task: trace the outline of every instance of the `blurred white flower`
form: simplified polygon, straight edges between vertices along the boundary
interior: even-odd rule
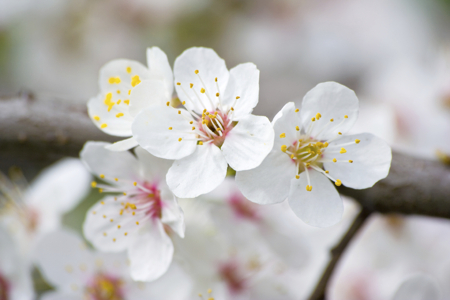
[[[167,187],[164,177],[171,163],[170,161],[156,158],[140,147],[135,149],[137,158],[127,151],[121,152],[115,152],[104,148],[109,143],[99,142],[87,142],[80,154],[81,159],[95,175],[111,185],[98,184],[94,181],[92,186],[101,188],[105,192],[121,193],[114,196],[108,196],[93,206],[88,212],[83,228],[85,237],[99,250],[113,252],[128,250],[131,267],[131,275],[134,280],[147,281],[155,280],[165,273],[170,265],[174,251],[172,242],[168,234],[172,230],[183,238],[185,229],[183,213],[178,205],[177,200]]]
[[[294,103],[288,103],[275,117],[273,123],[276,137],[273,149],[260,166],[250,171],[237,172],[236,180],[241,191],[251,201],[262,204],[269,204],[281,202],[288,198],[290,206],[299,218],[310,225],[320,227],[328,227],[340,221],[343,210],[343,205],[338,193],[328,179],[332,180],[337,186],[344,185],[358,190],[370,187],[388,174],[391,161],[391,149],[384,141],[368,133],[344,136],[356,121],[358,112],[358,99],[352,90],[333,82],[326,82],[318,85],[306,94],[303,100],[300,118]]]
[[[62,215],[73,208],[85,197],[89,190],[89,184],[91,177],[81,162],[77,159],[66,158],[47,168],[27,187],[25,180],[20,173],[17,173],[11,182],[5,175],[0,173],[0,202],[1,206],[0,213],[0,224],[9,230],[18,244],[21,253],[28,259],[36,242],[43,234],[56,229],[60,226]]]
[[[436,281],[431,277],[427,275],[423,274],[415,274],[404,280],[404,281],[400,286],[392,299],[395,300],[437,300],[441,299],[440,294],[440,290]]]
[[[133,135],[141,147],[158,157],[175,160],[167,175],[167,182],[173,193],[179,197],[191,198],[209,192],[218,186],[225,179],[228,163],[234,170],[247,170],[258,166],[273,147],[273,130],[268,119],[262,116],[255,116],[250,113],[258,102],[259,88],[259,71],[253,63],[240,64],[228,72],[224,61],[213,50],[205,48],[192,48],[187,50],[176,59],[174,69],[177,93],[186,109],[154,106],[143,110],[136,118],[132,126]]]
[[[152,299],[159,300],[175,299],[186,300],[191,287],[190,279],[175,263],[164,276],[152,283],[135,282],[129,277],[128,262],[125,254],[111,254],[97,253],[90,250],[80,237],[69,231],[61,230],[49,234],[43,238],[37,247],[36,253],[38,266],[46,280],[55,287],[56,291],[46,293],[41,299],[48,300],[77,300],[81,299],[92,300],[114,299],[133,300],[143,300]],[[177,288],[171,288],[174,284]]]
[[[99,86],[100,84],[100,91],[99,95],[89,100],[88,105],[88,112],[95,125],[107,134],[123,137],[130,137],[127,139],[108,146],[111,150],[123,151],[137,146],[137,141],[131,137],[131,128],[132,123],[137,114],[144,108],[156,103],[163,104],[170,100],[173,92],[173,77],[171,68],[168,62],[167,57],[159,48],[155,47],[147,49],[148,69],[138,62],[130,60],[114,60],[105,65],[100,71]],[[140,87],[138,97],[132,95],[136,86]],[[160,93],[155,95],[147,92],[147,88]],[[152,89],[153,85],[158,88]]]
[[[28,300],[34,298],[34,294],[30,270],[29,266],[22,258],[16,244],[7,231],[0,227],[0,299],[9,300]]]

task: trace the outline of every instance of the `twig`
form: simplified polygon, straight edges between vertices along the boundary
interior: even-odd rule
[[[370,216],[371,212],[363,208],[362,208],[360,212],[356,217],[351,225],[348,230],[337,245],[331,249],[331,258],[328,264],[315,288],[308,300],[321,300],[325,299],[325,295],[328,283],[332,275],[334,270],[342,255],[352,239],[363,225],[368,217]]]

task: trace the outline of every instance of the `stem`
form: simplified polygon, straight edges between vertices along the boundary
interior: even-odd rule
[[[368,217],[370,216],[371,212],[363,208],[362,208],[360,212],[356,217],[351,225],[348,230],[337,245],[331,249],[331,258],[328,264],[314,290],[311,294],[311,296],[307,299],[312,300],[324,300],[329,281],[333,273],[335,268],[339,261],[342,255],[352,239],[363,225]]]

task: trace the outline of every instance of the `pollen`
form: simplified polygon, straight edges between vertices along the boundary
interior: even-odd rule
[[[91,212],[95,215],[96,213],[96,211]]]
[[[334,120],[335,119],[330,119],[330,122],[333,122]]]
[[[113,238],[113,242],[116,242],[116,240],[117,239]]]
[[[297,180],[298,179],[301,177],[298,175],[295,176]]]
[[[299,112],[299,111],[298,107],[296,110],[295,108],[295,112]]]
[[[179,82],[177,82],[177,85],[181,85],[181,83]]]
[[[138,75],[136,75],[132,77],[131,82],[132,87],[134,87],[140,83],[141,81]]]
[[[238,96],[237,95],[236,100],[241,98],[239,97],[241,96]]]
[[[170,127],[167,129],[171,130],[174,128]]]
[[[195,127],[192,127],[192,130],[195,130]]]
[[[328,142],[325,142],[323,145],[325,148],[328,147],[329,143],[328,145]]]
[[[125,115],[123,113],[119,113],[115,115],[117,116],[115,117],[119,118]]]
[[[107,127],[107,125],[108,124],[105,123],[101,124],[100,128],[102,128],[102,129]]]
[[[287,150],[287,146],[286,145],[282,145],[281,147],[281,151],[286,152]]]
[[[332,161],[336,163],[337,161],[336,157],[335,159],[334,157]]]
[[[115,181],[117,182],[119,179],[118,178],[114,178]]]
[[[119,84],[121,81],[120,77],[110,77],[108,81],[110,84]]]
[[[316,120],[314,116],[311,120],[313,122]]]
[[[131,88],[128,92],[128,95],[132,94],[131,93]]]
[[[105,231],[103,234],[106,238],[107,234]]]
[[[182,105],[185,105],[187,103],[184,101],[183,100]]]
[[[170,106],[170,101],[167,101],[166,104],[168,106]]]
[[[106,215],[102,215],[104,216],[102,217],[106,219]]]
[[[347,119],[348,117],[348,115],[346,115],[343,117]]]
[[[198,74],[199,72],[199,70],[195,70],[195,74]]]
[[[181,111],[179,109],[178,114],[181,114]]]
[[[130,101],[131,100],[124,100],[124,104],[125,102],[128,106],[130,102]]]
[[[347,152],[345,148],[341,148],[340,153],[341,154],[343,154]]]
[[[215,78],[215,82],[219,81],[218,80],[216,76]]]
[[[280,133],[280,138],[285,138],[286,136],[285,132],[284,134],[283,132],[281,135]]]
[[[115,220],[111,219],[110,218],[110,222],[113,222]]]
[[[131,73],[132,70],[131,67],[127,67],[126,69],[127,73]]]
[[[97,190],[99,191],[97,192],[102,193],[103,191],[103,189],[101,188]]]
[[[192,83],[190,83],[190,88],[193,88],[194,84]]]
[[[341,180],[337,179],[335,182],[336,187],[337,186],[341,186],[342,183]]]
[[[133,182],[133,185],[136,186],[137,186],[137,182]]]
[[[220,95],[220,93],[216,93],[216,97],[219,97]]]
[[[93,119],[97,121],[101,120],[99,119],[101,118],[97,115],[93,116]]]
[[[353,160],[349,160],[349,163],[353,163]]]
[[[358,144],[360,143],[360,140],[359,139],[355,139],[355,143]]]
[[[321,114],[319,113],[316,114],[316,118],[318,121],[321,117]]]
[[[129,234],[126,232],[125,231],[124,236],[127,236]]]
[[[306,190],[310,192],[311,190],[312,192],[312,186],[311,185],[307,185],[306,188]]]
[[[324,172],[327,174],[329,174],[329,171],[327,170]]]
[[[118,95],[119,94],[122,92],[119,90],[116,91]]]
[[[191,124],[193,124],[193,121],[188,122]]]
[[[340,135],[342,135],[342,133],[340,132],[337,133]]]
[[[182,138],[179,138],[178,141],[181,142],[182,140]]]
[[[203,93],[205,93],[205,89],[203,88],[201,88],[200,92]]]
[[[93,181],[92,180],[91,185],[94,189],[97,185],[97,182]]]
[[[136,225],[139,225],[139,223],[140,222],[136,221]]]
[[[118,106],[121,102],[121,101],[120,98],[116,103]]]
[[[117,228],[120,229],[121,227],[121,225],[117,225]]]
[[[201,141],[198,142],[199,145],[203,145],[203,142]]]
[[[103,201],[101,201],[101,204],[104,205],[106,203]]]

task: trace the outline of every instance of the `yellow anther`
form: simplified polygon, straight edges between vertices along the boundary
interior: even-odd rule
[[[234,108],[232,107],[229,109],[232,111],[234,111]]]
[[[118,106],[121,102],[121,101],[120,98],[116,103]]]
[[[177,85],[181,85],[181,83],[179,82],[177,82]]]
[[[286,145],[282,145],[281,147],[281,151],[286,152],[287,150],[287,146]]]
[[[205,89],[203,88],[201,88],[200,91],[201,93],[205,93]]]
[[[127,236],[128,233],[126,232],[125,231],[124,236]]]
[[[329,174],[329,171],[327,170],[324,172],[327,174]]]
[[[123,209],[120,210],[120,215],[123,215]]]
[[[127,73],[131,73],[132,70],[131,67],[127,67],[126,69]]]
[[[123,195],[126,196],[128,194],[124,192],[123,191]]]
[[[335,182],[336,187],[337,186],[341,186],[342,183],[341,180],[337,179]]]
[[[335,159],[334,157],[332,161],[336,163],[337,161],[336,157]]]
[[[101,201],[101,204],[104,205],[106,203],[103,201]]]
[[[348,118],[348,115],[345,115],[344,118]]]
[[[140,83],[141,81],[139,76],[137,75],[136,75],[132,77],[131,82],[132,87],[134,87]]]
[[[299,141],[300,144],[303,140],[304,139],[302,139],[297,140]]]
[[[185,105],[187,103],[184,101],[183,100],[182,105]]]
[[[298,175],[295,176],[297,180],[298,179],[301,177]]]
[[[296,110],[295,108],[295,112],[299,112],[299,111],[298,107]]]
[[[217,116],[218,112],[217,111],[213,114],[216,116]]]
[[[305,166],[308,167],[310,166],[310,163],[306,163]]]
[[[353,160],[349,160],[349,163],[353,163]]]
[[[121,225],[117,225],[117,228],[120,229],[121,227]]]
[[[131,100],[124,100],[124,104],[125,102],[128,106],[130,102],[130,101]]]
[[[128,95],[132,94],[131,93],[131,88],[128,92]]]
[[[283,132],[281,135],[280,133],[280,138],[285,138],[286,136],[285,132],[284,134]]]
[[[341,148],[340,153],[341,154],[343,154],[347,152],[345,148]]]
[[[110,84],[119,84],[121,81],[120,77],[110,77],[108,81]]]
[[[342,133],[340,132],[337,133],[340,135],[342,135]]]
[[[137,182],[133,182],[133,185],[136,186],[137,186]]]
[[[191,124],[193,124],[193,121],[188,122]]]
[[[91,212],[95,215],[96,213],[96,211]]]
[[[97,182],[93,181],[92,180],[91,185],[94,189],[97,185]]]
[[[106,218],[106,215],[103,215],[103,218]]]
[[[107,234],[105,231],[103,234],[106,238]]]
[[[218,80],[216,76],[215,78],[215,82],[219,81]]]
[[[118,178],[114,178],[115,181],[117,182],[119,179]]]
[[[330,119],[330,122],[333,122],[334,120],[335,119]]]
[[[102,193],[103,191],[103,189],[101,188],[97,190],[99,191],[97,192]]]
[[[236,96],[236,99],[240,99],[240,96]]]
[[[290,158],[293,159],[294,158],[294,154],[291,154]]]
[[[119,94],[122,92],[119,90],[116,91],[118,95]]]
[[[192,130],[195,130],[195,127],[192,127]]]
[[[296,130],[299,131],[300,130],[299,126],[296,126]]]
[[[205,112],[206,115],[209,115],[209,112]]]
[[[132,213],[133,217],[135,214],[134,210]]]
[[[182,140],[182,138],[179,138],[178,141],[181,142]]]
[[[170,101],[167,101],[166,104],[168,106],[170,106]]]
[[[310,120],[313,122],[316,120],[314,117]]]
[[[110,222],[113,222],[113,219],[110,219]]]
[[[181,114],[181,110],[178,110],[178,114]]]
[[[105,175],[104,174],[100,174],[100,178],[103,179],[105,178]]]
[[[174,128],[170,127],[167,129],[171,130]]]
[[[136,225],[139,225],[139,223],[140,222],[136,221]]]
[[[115,115],[117,116],[115,117],[119,118],[125,115],[123,113],[119,113]]]
[[[190,88],[193,88],[194,84],[192,83],[190,83]]]
[[[360,140],[359,139],[355,139],[355,143],[358,144],[360,143]]]
[[[199,70],[195,70],[195,74],[198,74],[199,72]]]
[[[220,93],[216,93],[216,97],[219,97],[220,95]]]
[[[319,113],[316,114],[316,118],[318,121],[321,117],[321,114]]]
[[[203,119],[202,124],[206,124],[206,120],[204,120]]]
[[[323,145],[325,148],[328,147],[329,143],[328,145],[328,142],[325,142]]]
[[[101,118],[97,115],[93,116],[93,119],[97,121],[101,120],[99,119]]]
[[[312,186],[308,185],[306,187],[307,192],[308,191],[312,191]]]

